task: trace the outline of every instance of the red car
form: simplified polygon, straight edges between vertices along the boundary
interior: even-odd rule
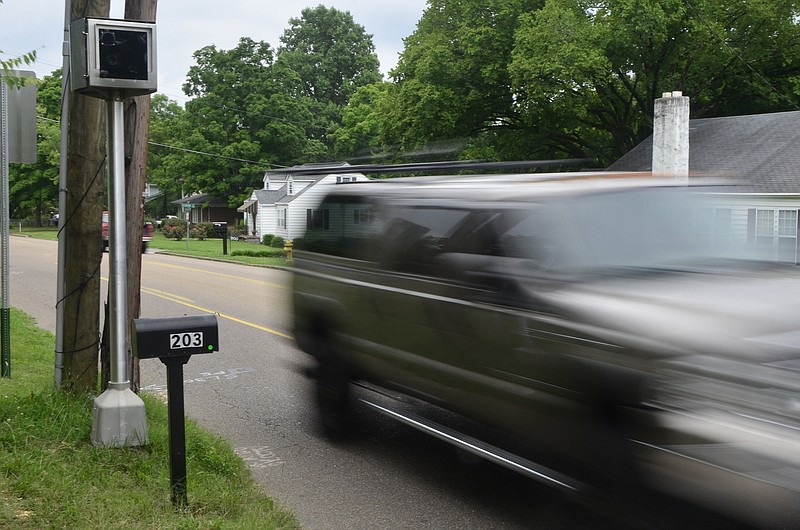
[[[108,211],[104,211],[102,215],[102,249],[104,252],[108,250],[109,240],[109,215]],[[145,221],[143,226],[142,245],[142,253],[145,253],[148,245],[152,238],[154,231],[154,227],[153,222]]]

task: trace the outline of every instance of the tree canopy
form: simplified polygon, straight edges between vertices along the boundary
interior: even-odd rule
[[[414,34],[406,39],[400,63],[392,73],[391,97],[381,98],[380,129],[384,145],[398,144],[403,150],[418,149],[435,140],[461,138],[463,148],[455,154],[464,158],[538,158],[589,157],[604,165],[619,157],[651,132],[654,100],[664,91],[681,91],[692,99],[692,116],[716,116],[796,109],[800,100],[797,89],[800,30],[796,0],[431,0]]]
[[[334,155],[331,137],[341,125],[343,110],[358,87],[381,80],[371,36],[346,13],[320,6],[314,9],[304,9],[300,18],[290,20],[290,26],[281,38],[283,45],[276,51],[270,44],[245,37],[232,50],[221,50],[214,46],[204,47],[193,54],[196,64],[190,68],[183,90],[191,99],[182,111],[164,100],[158,100],[153,111],[154,129],[150,138],[159,144],[153,151],[150,180],[165,190],[184,193],[203,192],[228,199],[231,206],[239,205],[252,189],[259,186],[265,169],[331,159]]]

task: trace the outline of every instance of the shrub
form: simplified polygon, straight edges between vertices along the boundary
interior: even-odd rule
[[[164,219],[161,226],[162,230],[166,228],[179,226],[185,228],[185,221],[178,219]]]
[[[204,240],[215,235],[215,232],[213,223],[207,222],[202,222],[194,225],[190,230],[190,237],[195,238],[199,240]]]
[[[166,224],[162,226],[162,233],[166,238],[179,240],[184,238],[186,234],[185,230],[185,226],[183,224],[173,225],[166,225]]]
[[[237,256],[260,257],[264,258],[275,257],[283,257],[283,252],[280,250],[269,248],[267,249],[248,249],[240,250],[238,249],[231,252],[230,256]]]
[[[192,226],[190,229],[190,238],[196,239],[201,241],[206,239],[207,235],[205,228],[201,226]]]
[[[271,246],[272,239],[275,237],[273,234],[264,234],[261,240],[261,244],[267,246]]]
[[[274,236],[271,241],[270,244],[271,247],[279,248],[283,248],[284,246],[284,238],[279,236]]]

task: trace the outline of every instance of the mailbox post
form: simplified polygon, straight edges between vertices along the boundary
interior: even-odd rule
[[[183,368],[193,354],[202,354],[218,351],[218,329],[216,315],[132,319],[131,324],[132,351],[139,359],[158,358],[167,366],[168,420],[170,455],[170,469],[172,504],[179,507],[187,504],[184,403]]]

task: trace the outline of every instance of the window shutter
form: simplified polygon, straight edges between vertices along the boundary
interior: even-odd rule
[[[747,224],[747,244],[755,244],[756,238],[756,209],[748,209]]]

